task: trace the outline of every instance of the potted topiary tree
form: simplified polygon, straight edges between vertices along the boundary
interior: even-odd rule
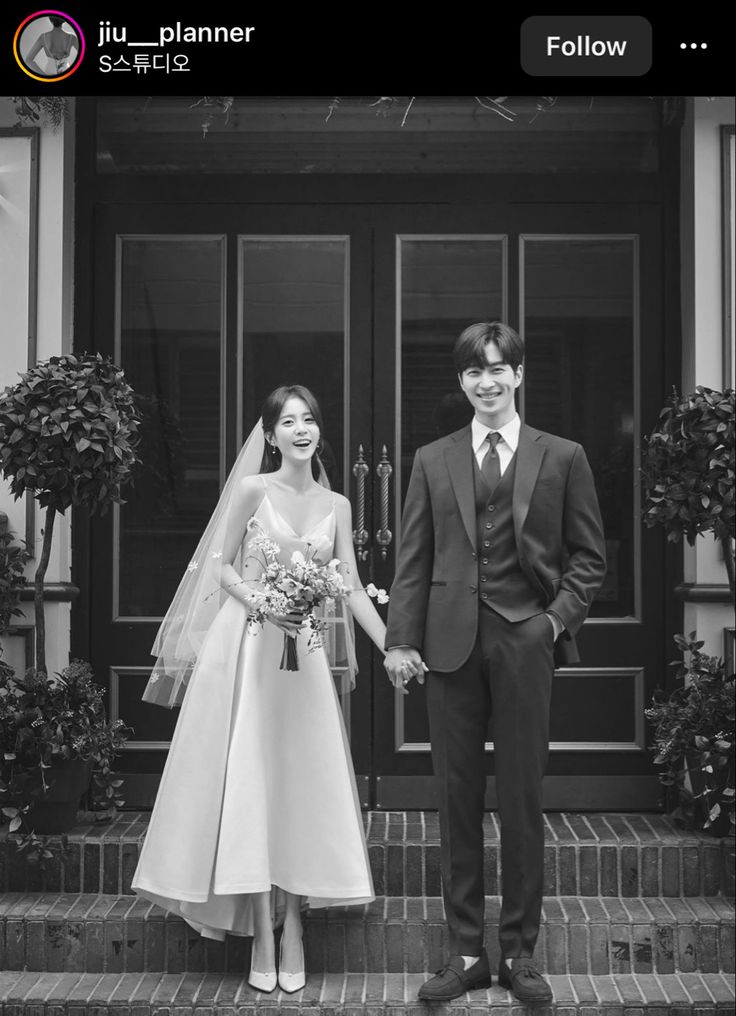
[[[730,590],[734,592],[734,453],[735,449],[734,390],[716,391],[698,385],[694,393],[680,397],[675,390],[660,414],[660,424],[647,438],[642,467],[645,496],[643,516],[647,526],[663,525],[671,542],[680,542],[685,538],[692,546],[699,536],[712,533],[722,546]],[[678,685],[670,695],[658,689],[646,713],[655,730],[655,764],[662,766],[661,781],[676,792],[675,813],[680,819],[721,834],[734,827],[734,679],[721,659],[702,653],[703,644],[693,631],[687,638],[679,634],[675,640],[684,660],[676,661]]]
[[[27,816],[29,824],[46,822],[39,817],[40,797],[50,801],[49,790],[66,782],[74,807],[66,810],[73,815],[93,769],[95,791],[113,804],[119,784],[110,767],[125,738],[127,727],[106,723],[101,690],[94,685],[88,666],[74,661],[59,674],[49,677],[46,664],[44,600],[44,580],[50,556],[56,515],[73,506],[104,514],[112,503],[121,502],[121,487],[130,480],[137,456],[139,418],[132,391],[121,370],[110,359],[95,355],[53,357],[21,374],[19,382],[0,394],[0,468],[16,498],[30,492],[45,511],[42,546],[34,576],[34,603],[37,665],[21,679],[5,672],[0,692],[4,759],[0,793],[4,813],[16,829]],[[53,766],[55,772],[50,780],[47,770]]]
[[[734,592],[734,432],[735,393],[733,389],[721,392],[698,386],[694,394],[679,396],[675,390],[660,414],[660,422],[647,439],[642,468],[645,490],[644,520],[647,526],[663,525],[669,541],[681,542],[684,537],[692,546],[699,535],[710,533],[721,542],[730,588]]]
[[[138,458],[136,452],[139,418],[131,389],[122,372],[112,361],[99,355],[78,357],[70,355],[51,358],[22,374],[19,382],[0,395],[0,469],[10,482],[10,488],[16,500],[29,491],[45,511],[42,547],[34,578],[34,598],[36,641],[36,669],[46,673],[43,585],[50,555],[56,513],[64,513],[71,505],[104,514],[112,503],[121,502],[120,489],[129,480]]]

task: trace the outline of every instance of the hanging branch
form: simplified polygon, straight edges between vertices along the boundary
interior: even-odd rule
[[[401,124],[402,128],[405,125],[407,118],[415,100],[414,95],[410,100],[410,101],[405,111]]]
[[[229,121],[229,114],[234,102],[234,96],[204,96],[189,106],[190,109],[200,106],[204,106],[205,110],[203,119],[201,123],[202,133],[203,140],[206,140],[208,134],[211,126],[217,116],[224,116],[224,124],[226,125]]]
[[[338,110],[340,105],[341,99],[340,97],[335,96],[330,103],[328,109],[328,114],[326,118],[325,117],[325,122],[328,122],[331,118]]]

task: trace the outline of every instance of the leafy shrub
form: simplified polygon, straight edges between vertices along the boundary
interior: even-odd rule
[[[10,673],[0,674],[0,744],[3,753],[0,759],[0,802],[3,814],[10,821],[10,832],[20,829],[34,797],[42,794],[51,786],[53,765],[65,760],[81,759],[93,762],[91,803],[98,807],[122,806],[123,802],[117,792],[122,783],[112,771],[112,762],[122,749],[131,731],[120,719],[111,724],[106,721],[102,689],[94,683],[89,664],[73,660],[61,673],[51,676],[30,669],[22,679]]]
[[[727,815],[732,828],[734,823],[734,696],[735,682],[733,674],[727,675],[723,660],[701,652],[704,642],[695,640],[695,632],[686,637],[679,635],[674,638],[684,658],[671,664],[677,669],[678,686],[670,695],[658,690],[646,715],[654,727],[654,763],[662,767],[660,779],[664,786],[675,788],[678,795],[678,809],[675,814],[688,825],[698,824],[697,815],[702,810],[701,824],[707,829],[716,824],[722,830]],[[686,787],[686,771],[690,774],[692,789]]]
[[[70,355],[50,358],[25,372],[17,384],[6,389],[0,397],[0,463],[16,499],[29,490],[42,507],[51,507],[62,513],[71,505],[88,507],[93,512],[104,513],[112,502],[120,502],[120,487],[129,480],[136,457],[138,418],[132,390],[125,380],[123,371],[108,359],[98,355],[78,358]]]
[[[684,538],[692,545],[700,534],[711,532],[724,543],[724,551],[730,586],[734,589],[734,569],[731,543],[736,515],[734,504],[735,394],[733,389],[720,392],[699,385],[694,393],[680,397],[675,390],[660,414],[660,423],[647,440],[642,466],[645,488],[644,520],[648,526],[661,525],[666,528],[668,541],[679,542]]]
[[[18,605],[20,592],[26,584],[24,573],[25,566],[30,557],[28,551],[23,547],[15,543],[13,535],[3,524],[3,517],[0,515],[0,636],[11,626],[12,618],[23,614]]]

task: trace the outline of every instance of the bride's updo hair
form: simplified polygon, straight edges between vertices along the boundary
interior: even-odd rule
[[[267,396],[262,406],[261,413],[263,431],[266,439],[260,472],[265,473],[276,471],[281,466],[281,452],[277,449],[273,449],[268,439],[269,434],[273,432],[287,401],[293,397],[301,399],[307,406],[317,424],[321,438],[323,431],[323,421],[321,411],[317,399],[309,389],[301,385],[279,386]],[[318,449],[312,457],[312,473],[315,480],[320,478],[320,463]]]

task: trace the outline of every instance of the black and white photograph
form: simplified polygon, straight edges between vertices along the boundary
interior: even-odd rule
[[[536,1012],[566,1016],[701,1016],[734,1010],[734,97],[582,94],[596,78],[574,82],[581,94],[500,96],[348,96],[128,95],[120,73],[106,95],[0,96],[0,1012],[9,1016],[247,1016],[258,1011],[359,1016]],[[75,60],[58,26],[25,59]]]

